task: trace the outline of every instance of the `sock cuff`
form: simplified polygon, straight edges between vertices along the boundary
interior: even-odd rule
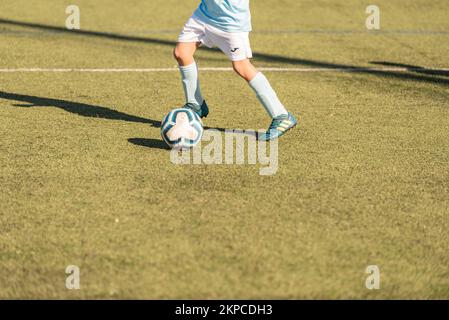
[[[192,64],[185,66],[179,66],[179,69],[183,71],[187,71],[192,70],[197,68],[196,62],[193,62]]]
[[[263,86],[264,86],[267,81],[266,77],[264,76],[262,72],[258,72],[254,78],[253,79],[249,81],[249,85],[256,91],[258,91]]]

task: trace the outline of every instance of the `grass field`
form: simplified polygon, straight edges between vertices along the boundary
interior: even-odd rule
[[[252,0],[254,62],[258,67],[303,68],[308,72],[265,72],[287,107],[302,119],[298,128],[279,140],[279,170],[275,176],[260,176],[258,165],[173,165],[160,137],[158,124],[166,112],[184,101],[177,71],[141,72],[26,72],[18,70],[0,70],[0,298],[338,298],[380,299],[385,298],[449,298],[449,71],[435,69],[449,68],[449,3],[444,0],[376,0],[381,10],[381,31],[366,31],[366,0],[284,0],[280,1]],[[110,0],[76,1],[81,10],[81,32],[64,32],[67,1],[2,0],[0,7],[0,69],[39,68],[172,68],[176,65],[171,54],[178,32],[198,3],[194,0],[131,0],[124,3]],[[212,111],[204,124],[213,128],[265,129],[270,121],[247,85],[230,71],[201,72],[202,87]],[[196,57],[200,67],[230,67],[226,57],[217,51],[201,50]],[[381,289],[369,291],[365,286],[367,265],[378,265],[381,272]],[[81,290],[66,290],[67,265],[78,265],[81,271]],[[393,69],[413,66],[407,71]]]

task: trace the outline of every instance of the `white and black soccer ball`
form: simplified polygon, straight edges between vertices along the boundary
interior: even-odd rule
[[[173,149],[187,149],[196,146],[201,140],[204,131],[202,122],[199,116],[192,110],[185,108],[179,108],[173,110],[164,117],[161,126],[161,135],[164,141]]]

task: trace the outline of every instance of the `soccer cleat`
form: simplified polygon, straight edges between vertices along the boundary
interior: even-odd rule
[[[186,103],[183,108],[185,108],[189,109],[193,111],[201,118],[205,118],[207,117],[209,113],[209,109],[205,100],[200,107],[199,105],[192,103]]]
[[[271,124],[267,131],[263,134],[259,134],[258,140],[265,141],[276,139],[283,135],[288,131],[293,128],[297,125],[297,121],[295,117],[290,113],[287,115],[282,115],[277,117],[273,119]]]

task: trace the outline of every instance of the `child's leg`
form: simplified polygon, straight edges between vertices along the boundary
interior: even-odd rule
[[[257,71],[257,70],[251,63],[249,59],[244,59],[246,60],[233,61],[233,67],[236,72],[249,83],[250,87],[254,90],[259,100],[267,111],[271,118],[276,118],[283,115],[287,115],[288,113],[284,106],[280,101],[275,92],[266,78],[262,73]]]
[[[191,104],[196,106],[200,106],[204,103],[204,99],[201,93],[199,80],[198,73],[198,69],[194,59],[194,54],[199,45],[199,42],[179,42],[176,46],[173,53],[176,60],[178,61],[179,67],[181,73],[183,86],[186,100],[186,103]]]
[[[178,42],[173,52],[175,58],[178,62],[179,66],[186,66],[190,65],[195,62],[194,59],[194,55],[196,51],[199,46],[199,42]]]

